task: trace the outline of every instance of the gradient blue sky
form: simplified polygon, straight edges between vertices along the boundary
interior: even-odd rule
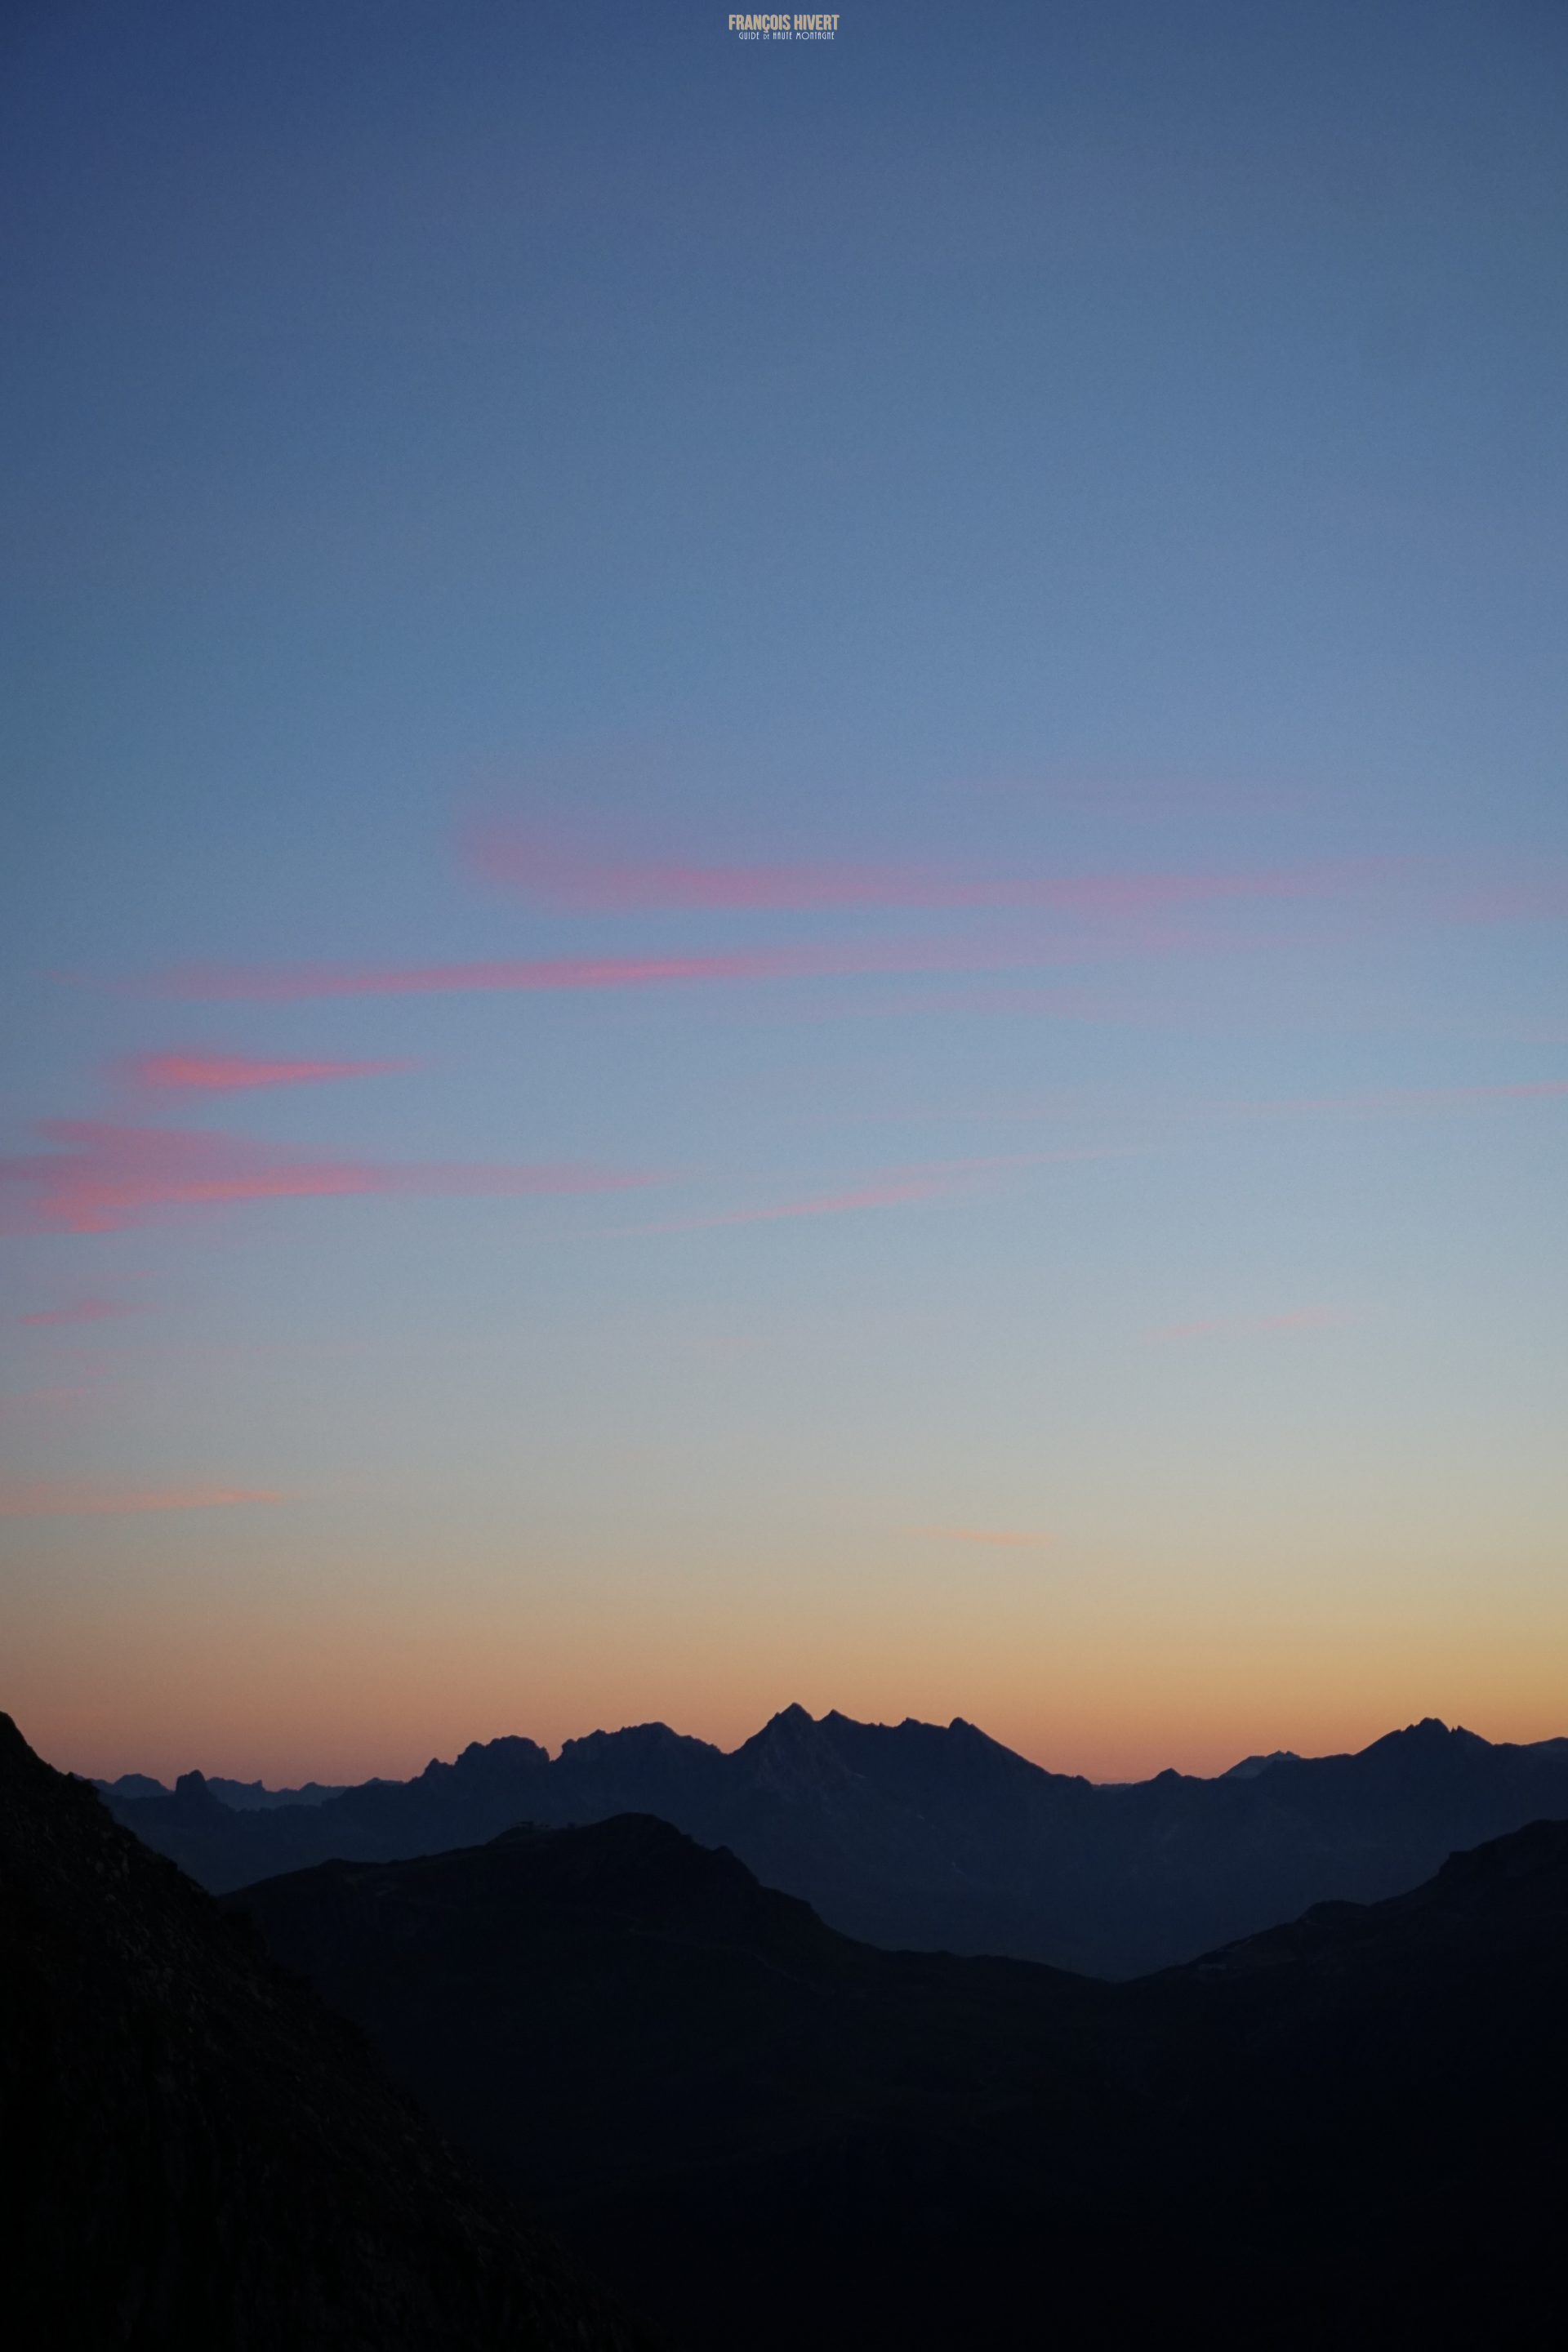
[[[503,1729],[550,1739],[652,1715],[729,1742],[781,1704],[973,1719],[1048,1763],[1110,1775],[1357,1741],[1427,1711],[1510,1738],[1567,1731],[1568,1130],[1568,20],[1554,4],[856,5],[832,45],[742,46],[707,5],[116,5],[13,8],[0,39],[5,1025],[0,1218],[5,1706],[61,1765],[333,1776],[401,1770]]]

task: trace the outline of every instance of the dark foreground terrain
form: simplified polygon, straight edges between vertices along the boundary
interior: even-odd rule
[[[523,2221],[505,2194],[480,2183],[383,2074],[358,2034],[268,1962],[252,1931],[113,1822],[91,1789],[45,1766],[0,1715],[0,2143],[5,2158],[0,2270],[7,2340],[24,2352],[110,2352],[110,2347],[184,2352],[637,2352],[658,2340],[623,2318],[564,2253]]]
[[[654,1814],[710,1846],[727,1845],[767,1885],[800,1896],[841,1932],[889,1948],[1004,1954],[1114,1978],[1145,1973],[1290,1919],[1322,1899],[1377,1900],[1416,1886],[1452,1852],[1568,1811],[1568,1740],[1498,1746],[1431,1719],[1389,1735],[1354,1756],[1256,1758],[1213,1780],[1164,1772],[1146,1781],[1110,1787],[1044,1769],[965,1723],[869,1725],[789,1707],[732,1753],[653,1724],[567,1742],[558,1756],[521,1737],[473,1746],[405,1783],[382,1781],[258,1810],[255,1790],[188,1774],[172,1793],[141,1780],[105,1791],[119,1818],[216,1893],[332,1858],[389,1861],[478,1843],[522,1821],[563,1827],[634,1812]]]
[[[515,1831],[479,1849],[391,1865],[330,1864],[226,1898],[258,1923],[272,1949],[363,2027],[390,2066],[491,2169],[541,2204],[600,2268],[693,2347],[1109,2346],[1140,2343],[1527,2346],[1560,2342],[1563,2221],[1568,2182],[1568,1822],[1543,1822],[1449,1861],[1428,1885],[1383,1905],[1335,1906],[1167,1974],[1117,1986],[1016,1962],[879,1951],[834,1934],[802,1903],[763,1888],[742,1864],[643,1816],[574,1831]]]
[[[644,1815],[568,1830],[517,1828],[484,1846],[395,1864],[330,1863],[214,1901],[113,1824],[89,1787],[51,1772],[0,1717],[0,2131],[10,2166],[4,2197],[5,2314],[23,2346],[381,2352],[634,2349],[650,2339],[587,2280],[596,2273],[690,2352],[1184,2346],[1555,2346],[1561,2339],[1562,2242],[1568,2157],[1568,1822],[1544,1821],[1450,1859],[1428,1884],[1386,1903],[1331,1906],[1176,1970],[1115,1985],[1019,1961],[882,1950],[849,1940],[742,1864]],[[519,2190],[572,2252],[520,2220]]]

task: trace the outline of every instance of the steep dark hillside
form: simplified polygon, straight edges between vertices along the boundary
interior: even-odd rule
[[[257,1920],[270,1946],[363,2026],[390,2065],[497,2174],[529,2193],[621,2285],[699,2347],[1086,2346],[1142,2340],[1375,2345],[1418,2340],[1542,2343],[1568,2164],[1568,1823],[1541,1824],[1451,1862],[1430,1885],[1383,1906],[1340,1905],[1167,1974],[1115,1986],[1016,1962],[883,1951],[849,1942],[723,1853],[705,1852],[657,1821],[631,1816],[578,1831],[514,1831],[483,1849],[386,1865],[331,1864],[226,1898]]]
[[[652,1725],[568,1742],[556,1759],[526,1738],[495,1740],[404,1783],[376,1782],[312,1804],[237,1812],[193,1773],[170,1795],[110,1801],[120,1819],[218,1892],[330,1858],[385,1861],[481,1843],[517,1822],[588,1823],[627,1811],[655,1814],[710,1845],[728,1845],[767,1884],[803,1897],[840,1930],[883,1946],[1005,1954],[1116,1978],[1154,1969],[1290,1918],[1322,1899],[1376,1900],[1418,1885],[1454,1850],[1568,1811],[1568,1741],[1502,1747],[1427,1720],[1348,1757],[1248,1759],[1246,1769],[1206,1780],[1172,1772],[1115,1788],[1044,1770],[966,1724],[872,1726],[791,1707],[731,1754]]]
[[[73,2352],[200,2347],[205,2352],[632,2352],[649,2342],[498,2193],[479,2183],[377,2067],[358,2035],[267,1959],[252,1931],[114,1823],[89,1785],[59,1776],[32,1754],[9,1717],[0,1717],[0,2135],[6,2153],[5,2305],[14,2343]]]
[[[583,1830],[514,1830],[483,1848],[388,1864],[331,1864],[222,1898],[257,1920],[271,1947],[362,2024],[446,2123],[541,2203],[570,2202],[581,2188],[665,2179],[683,2167],[721,2167],[766,2150],[816,2149],[849,2132],[973,2117],[977,2099],[1009,2099],[1042,2053],[1054,2068],[1065,2036],[1105,2011],[1113,1989],[1024,1963],[879,1951],[830,1931],[804,1903],[764,1888],[730,1853],[708,1851],[652,1817],[626,1815]]]

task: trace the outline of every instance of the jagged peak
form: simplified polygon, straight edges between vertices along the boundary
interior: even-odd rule
[[[1244,1780],[1255,1779],[1282,1764],[1300,1762],[1298,1752],[1286,1748],[1277,1748],[1266,1753],[1250,1754],[1217,1776],[1221,1780]]]
[[[1418,1739],[1433,1745],[1442,1742],[1460,1741],[1487,1745],[1479,1737],[1459,1725],[1449,1726],[1440,1717],[1431,1716],[1420,1719],[1390,1735],[1393,1738]]]
[[[732,1754],[745,1759],[774,1782],[793,1785],[802,1781],[840,1780],[852,1771],[843,1754],[841,1739],[835,1738],[831,1717],[814,1718],[804,1706],[795,1703],[775,1714]]]
[[[781,1737],[798,1738],[819,1728],[817,1721],[800,1703],[793,1703],[773,1714],[743,1747],[750,1748],[763,1742],[772,1743]],[[824,1724],[833,1718],[824,1717]]]
[[[1431,1715],[1386,1734],[1358,1753],[1368,1756],[1405,1753],[1454,1754],[1463,1750],[1477,1752],[1489,1749],[1492,1744],[1462,1726],[1449,1726],[1441,1718]]]
[[[489,1741],[471,1741],[462,1751],[458,1760],[463,1763],[471,1759],[501,1756],[512,1756],[524,1752],[531,1757],[543,1755],[546,1751],[536,1742],[523,1735],[500,1735]]]
[[[563,1741],[556,1761],[563,1761],[570,1756],[595,1756],[611,1748],[642,1753],[650,1750],[712,1751],[711,1744],[690,1735],[679,1733],[662,1720],[656,1720],[620,1727],[614,1730],[599,1727],[587,1734]]]
[[[433,1757],[417,1779],[424,1781],[439,1780],[448,1774],[475,1775],[500,1764],[548,1762],[548,1751],[530,1738],[520,1735],[501,1735],[489,1741],[470,1741],[449,1764]]]

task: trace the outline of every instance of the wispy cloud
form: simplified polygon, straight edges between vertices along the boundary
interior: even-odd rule
[[[1550,1078],[1521,1081],[1497,1081],[1440,1086],[1375,1085],[1329,1094],[1255,1099],[1195,1101],[1171,1114],[1175,1117],[1222,1124],[1324,1119],[1352,1121],[1435,1118],[1568,1101],[1568,1079]]]
[[[316,1060],[268,1058],[197,1049],[143,1054],[130,1058],[120,1066],[118,1075],[138,1090],[222,1093],[333,1081],[406,1071],[415,1066],[405,1060]]]
[[[1554,923],[1568,919],[1568,877],[1559,874],[1500,883],[1464,893],[1455,903],[1453,910],[1460,920],[1486,924],[1512,924]]]
[[[56,1307],[26,1313],[20,1319],[24,1327],[37,1328],[83,1325],[134,1314],[142,1310],[136,1304],[114,1297],[89,1297],[76,1299]]]
[[[855,1185],[805,1193],[766,1204],[615,1229],[623,1234],[647,1234],[700,1231],[867,1212],[948,1198],[984,1189],[1007,1173],[1029,1167],[1109,1156],[1098,1148],[1026,1153],[991,1155],[914,1165],[881,1171]]]
[[[1362,1089],[1336,1096],[1299,1098],[1258,1107],[1259,1112],[1358,1114],[1381,1115],[1470,1108],[1506,1103],[1568,1098],[1568,1079],[1542,1080],[1420,1087],[1384,1087]]]
[[[285,1002],[369,996],[512,992],[548,992],[660,989],[685,983],[741,982],[1020,968],[1070,960],[1061,951],[1028,942],[1013,945],[958,940],[846,948],[805,947],[655,956],[615,956],[485,961],[387,966],[302,965],[267,967],[184,966],[154,977],[150,985],[160,995],[194,1001]]]
[[[777,1200],[764,1209],[733,1209],[723,1216],[700,1217],[702,1225],[768,1225],[788,1216],[846,1216],[856,1209],[899,1209],[913,1200],[934,1200],[957,1189],[957,1183],[944,1176],[898,1176],[877,1182],[852,1186],[845,1192],[807,1192],[799,1200]]]
[[[912,940],[876,939],[669,953],[510,958],[367,965],[330,963],[238,966],[205,962],[174,967],[121,985],[171,1001],[281,1003],[384,996],[659,991],[688,986],[1054,971],[1115,958],[1194,956],[1268,948],[1272,928],[1262,925],[1245,934],[1196,920],[1204,902],[1268,898],[1269,877],[1092,877],[1062,887],[1061,912],[1100,919],[1065,921],[1048,928],[1022,921]],[[1282,876],[1272,896],[1311,896],[1308,882]],[[998,896],[990,904],[1023,915],[1032,902]]]
[[[902,1205],[942,1196],[960,1188],[949,1178],[914,1176],[889,1178],[839,1191],[813,1193],[762,1206],[672,1221],[634,1229],[651,1233],[700,1230],[847,1213]]]
[[[1043,1548],[1055,1540],[1048,1531],[941,1525],[918,1525],[908,1528],[905,1532],[912,1536],[1007,1549]]]
[[[289,1499],[279,1491],[199,1485],[142,1488],[70,1481],[0,1484],[0,1518],[87,1515],[97,1516],[206,1509],[245,1504],[275,1503]]]
[[[1146,1023],[1153,1016],[1149,1007],[1133,1005],[1128,1000],[1079,987],[1056,987],[1027,984],[980,985],[921,988],[874,998],[862,997],[832,1010],[867,1017],[920,1017],[948,1014],[1002,1014],[1100,1024]]]
[[[468,862],[486,881],[537,902],[569,911],[794,911],[880,908],[1051,911],[1099,917],[1135,915],[1228,900],[1312,897],[1340,891],[1373,870],[1363,865],[1332,864],[1229,871],[1025,874],[931,864],[826,861],[715,863],[616,857],[522,828],[491,824],[470,829],[463,844]]]
[[[1151,1339],[1172,1340],[1194,1338],[1258,1336],[1277,1333],[1294,1333],[1340,1327],[1351,1319],[1343,1309],[1324,1306],[1309,1307],[1259,1317],[1237,1316],[1207,1317],[1152,1328],[1147,1335]]]
[[[44,1121],[37,1130],[51,1149],[0,1160],[0,1181],[21,1197],[16,1231],[110,1232],[162,1217],[241,1202],[287,1198],[368,1195],[520,1197],[618,1191],[659,1181],[653,1172],[606,1169],[566,1162],[499,1166],[456,1163],[384,1164],[344,1159],[303,1159],[275,1146],[196,1131],[82,1120]]]
[[[102,1392],[89,1384],[51,1385],[0,1396],[0,1415],[9,1416],[37,1412],[48,1413],[63,1410],[71,1410],[99,1396]]]

